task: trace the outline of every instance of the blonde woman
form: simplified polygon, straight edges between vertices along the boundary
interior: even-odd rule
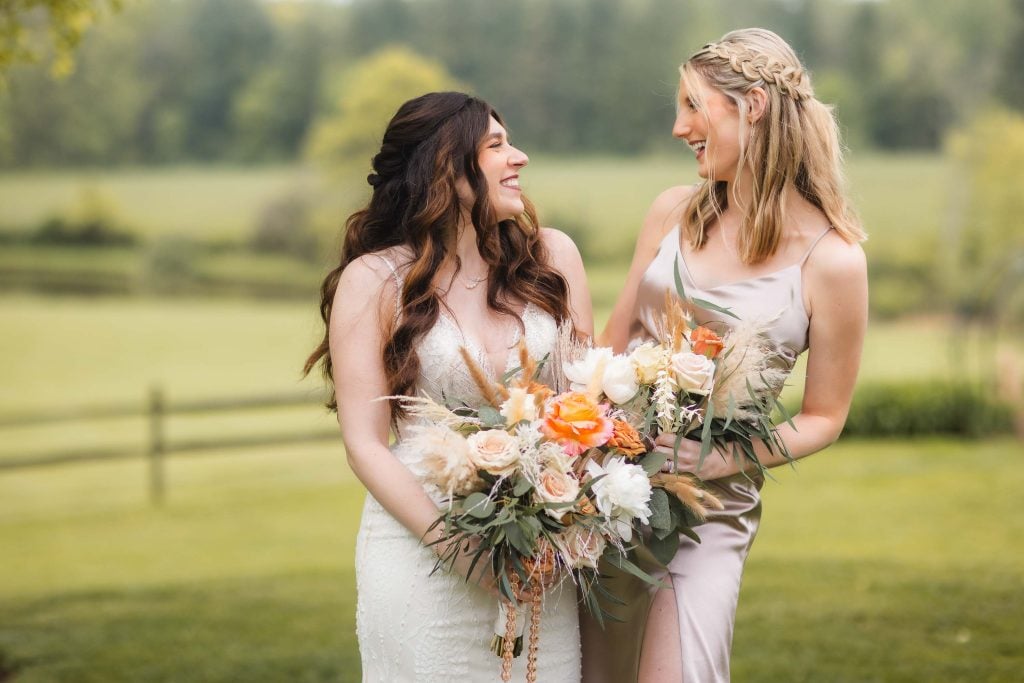
[[[800,413],[779,431],[792,459],[800,459],[825,448],[837,439],[845,423],[858,369],[867,318],[866,258],[858,243],[866,237],[843,191],[841,150],[832,110],[815,98],[808,73],[785,40],[765,29],[746,29],[728,33],[720,41],[705,45],[682,65],[674,136],[687,143],[696,157],[701,184],[664,190],[655,200],[645,220],[626,283],[603,334],[603,341],[621,352],[635,342],[657,337],[667,291],[674,292],[675,267],[689,295],[729,308],[741,318],[771,321],[766,334],[777,350],[773,363],[788,372],[801,352],[808,350],[806,383]],[[700,545],[685,537],[663,577],[669,586],[649,593],[643,585],[617,586],[619,594],[632,592],[627,623],[601,630],[588,625],[584,638],[584,680],[703,683],[728,681],[733,624],[743,565],[759,525],[761,479],[755,472],[742,473],[732,457],[714,450],[698,471],[698,443],[684,440],[679,452],[679,469],[696,473],[726,506],[699,529]],[[759,443],[758,456],[770,468],[786,461]],[[729,323],[721,315],[695,308],[697,322]],[[676,435],[666,433],[658,438],[659,449],[670,451]]]

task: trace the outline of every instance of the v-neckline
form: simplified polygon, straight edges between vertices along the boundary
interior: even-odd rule
[[[475,351],[474,356],[478,361],[482,361],[483,368],[491,380],[499,383],[502,377],[512,368],[513,356],[513,350],[523,337],[523,329],[516,325],[512,343],[507,347],[508,351],[502,371],[499,375],[495,376],[495,369],[490,357],[484,345],[471,336],[467,335],[453,314],[449,312],[446,308],[442,307],[439,314],[456,330],[462,339],[463,345],[468,349]],[[520,317],[525,328],[527,315],[533,303],[528,301],[521,312]]]

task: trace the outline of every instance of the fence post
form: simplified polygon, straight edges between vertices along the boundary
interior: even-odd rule
[[[163,419],[165,409],[163,391],[159,385],[154,385],[150,387],[149,398],[149,448],[148,452],[149,468],[149,490],[151,502],[156,505],[160,505],[164,502],[165,494],[164,461],[165,448]]]

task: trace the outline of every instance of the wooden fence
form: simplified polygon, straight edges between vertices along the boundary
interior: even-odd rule
[[[312,410],[323,403],[323,397],[309,393],[175,402],[169,401],[161,387],[151,388],[144,402],[84,406],[56,411],[41,411],[0,415],[0,436],[5,429],[113,419],[142,418],[147,421],[147,437],[144,445],[86,447],[58,450],[25,456],[0,457],[0,472],[56,465],[145,457],[148,463],[149,492],[151,501],[158,505],[164,501],[166,492],[165,465],[166,456],[178,453],[333,440],[339,439],[338,428],[249,435],[210,439],[172,440],[167,438],[167,420],[174,416],[251,411],[300,406],[309,406]]]

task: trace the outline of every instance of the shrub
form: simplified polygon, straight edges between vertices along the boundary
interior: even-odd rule
[[[968,437],[980,437],[1013,432],[1013,407],[996,399],[991,392],[976,384],[960,385],[938,381],[923,381],[894,384],[866,384],[857,388],[843,434],[848,436],[907,437],[930,435],[950,435]]]

